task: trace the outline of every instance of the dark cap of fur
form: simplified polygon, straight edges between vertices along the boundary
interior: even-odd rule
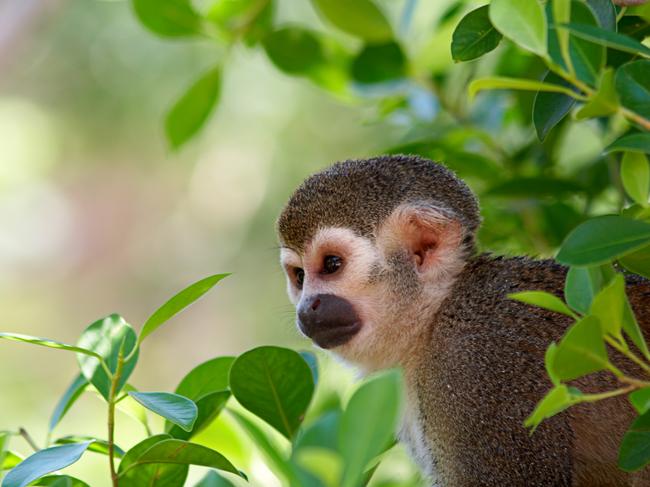
[[[435,206],[450,218],[460,221],[465,229],[465,245],[473,247],[474,234],[480,223],[478,203],[470,188],[451,171],[442,165],[416,156],[398,155],[388,155],[364,160],[349,160],[338,163],[306,179],[294,193],[280,215],[277,226],[282,245],[298,251],[302,250],[319,228],[332,227],[350,228],[362,236],[373,238],[376,228],[398,206],[404,203],[430,204]]]

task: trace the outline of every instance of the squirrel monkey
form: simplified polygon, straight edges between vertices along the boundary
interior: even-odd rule
[[[544,290],[562,296],[566,269],[550,260],[499,257],[475,252],[475,235],[480,223],[478,202],[469,187],[444,166],[415,156],[388,156],[341,162],[306,179],[291,197],[277,220],[282,264],[287,276],[289,298],[296,307],[298,328],[318,346],[329,350],[367,373],[396,366],[403,368],[407,392],[405,416],[399,435],[433,485],[457,487],[496,486],[650,486],[650,468],[631,474],[618,470],[616,463],[619,444],[635,413],[624,397],[576,406],[547,420],[532,435],[522,424],[551,385],[544,370],[544,354],[548,344],[561,338],[570,323],[569,317],[508,299],[507,294],[527,290]],[[628,278],[628,296],[643,330],[650,328],[650,282],[633,275]],[[615,387],[615,379],[603,373],[581,378],[575,384],[588,393]],[[624,361],[621,368],[636,370]]]

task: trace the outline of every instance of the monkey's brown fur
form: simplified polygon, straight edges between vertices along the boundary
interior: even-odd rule
[[[425,441],[425,447],[439,482],[445,486],[650,486],[650,470],[627,475],[616,467],[617,451],[623,435],[635,415],[624,396],[574,407],[544,422],[532,435],[522,424],[551,386],[544,369],[544,353],[549,344],[560,339],[570,323],[568,317],[507,299],[509,293],[527,290],[543,290],[562,296],[566,269],[548,260],[469,255],[447,295],[429,321],[406,366],[406,376],[417,397],[416,411]],[[361,161],[346,161],[307,179],[290,200],[277,223],[282,245],[301,252],[320,227],[348,227],[361,236],[374,239],[379,226],[399,204],[426,202],[463,225],[462,256],[473,247],[474,234],[480,222],[477,201],[466,185],[441,165],[415,157],[390,156]],[[628,278],[628,294],[643,332],[650,330],[650,281],[635,277]],[[601,392],[619,386],[608,374],[600,373],[576,381],[575,385],[585,392]],[[618,361],[623,369],[639,374],[630,364]]]

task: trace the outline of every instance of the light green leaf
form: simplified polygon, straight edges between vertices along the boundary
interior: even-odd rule
[[[323,51],[320,40],[315,32],[299,27],[285,27],[272,32],[263,39],[263,45],[267,55],[277,68],[289,74],[306,74],[315,67],[323,63],[324,59]]]
[[[29,485],[38,486],[61,487],[90,487],[87,483],[77,478],[66,475],[50,475],[40,479],[34,483]]]
[[[615,76],[615,80],[616,88],[619,94],[621,105],[647,119],[650,119],[650,60],[637,60],[625,64],[618,69]]]
[[[129,392],[129,396],[148,409],[179,426],[186,431],[191,431],[197,418],[198,412],[197,406],[192,400],[177,394],[162,392]]]
[[[522,292],[514,293],[508,295],[509,298],[520,302],[537,306],[553,311],[564,314],[571,317],[576,318],[575,313],[558,297],[550,293],[542,291],[526,291]]]
[[[619,451],[618,466],[623,470],[629,472],[638,470],[642,468],[650,462],[650,412],[646,412],[635,420],[623,438]]]
[[[650,241],[650,224],[640,221],[618,216],[601,216],[586,221],[573,230],[564,241],[556,258],[561,263],[574,266],[584,266],[605,263],[613,259],[627,254],[642,247]]]
[[[604,29],[599,27],[580,23],[569,23],[562,26],[568,29],[572,34],[576,36],[603,46],[638,55],[650,57],[650,49],[636,40],[628,36],[609,30]]]
[[[572,394],[567,386],[563,384],[558,384],[550,391],[546,395],[540,402],[530,416],[525,420],[524,425],[530,428],[534,431],[543,421],[557,414],[575,404],[580,403],[580,396]]]
[[[314,383],[311,370],[303,358],[295,351],[283,348],[267,346],[254,349],[245,353],[236,359],[230,371],[230,388],[236,399],[247,409],[268,423],[289,439],[294,437],[310,402],[314,391]]]
[[[645,358],[650,361],[650,352],[644,337],[628,300],[626,295],[623,320],[623,329],[627,335],[632,341],[634,344],[642,353]]]
[[[71,444],[78,444],[86,442],[91,442],[87,450],[101,454],[108,455],[109,451],[108,442],[94,437],[82,435],[69,435],[56,439],[53,443],[58,445]],[[114,445],[114,454],[117,458],[121,458],[125,453],[118,445]]]
[[[545,353],[545,368],[550,379],[554,386],[560,385],[561,380],[555,373],[553,368],[553,364],[557,351],[557,344],[554,342],[552,342],[547,349]]]
[[[231,274],[225,274],[218,274],[210,276],[192,284],[175,295],[153,313],[147,320],[144,325],[139,338],[139,343],[142,343],[146,338],[163,324],[178,313],[193,303],[209,291],[220,281]]]
[[[134,330],[121,316],[113,314],[90,325],[81,335],[78,345],[84,349],[91,350],[103,359],[108,369],[113,373],[117,370],[118,358],[121,348],[124,357],[130,357],[124,364],[117,390],[118,394],[126,383],[137,363],[138,357],[137,338]],[[108,401],[111,387],[111,380],[97,358],[78,354],[77,358],[83,375],[100,393]]]
[[[489,16],[492,23],[497,30],[523,48],[541,56],[546,56],[547,50],[547,19],[543,8],[537,0],[492,0],[489,9]]]
[[[52,414],[49,425],[49,430],[52,431],[64,417],[67,412],[76,401],[84,392],[88,384],[87,379],[82,375],[78,375],[69,386],[57,404]]]
[[[9,440],[12,435],[9,431],[0,431],[0,473],[4,469],[3,467],[5,463],[5,459],[7,458],[7,453]]]
[[[639,415],[645,414],[650,408],[650,387],[644,387],[646,388],[639,389],[629,394],[628,398],[635,409]]]
[[[373,458],[384,450],[391,440],[395,432],[400,411],[402,394],[401,377],[397,371],[389,371],[374,377],[362,384],[351,398],[340,420],[339,441],[339,450],[345,462],[340,485],[344,487],[354,487],[358,485],[367,465]]]
[[[576,112],[576,118],[581,119],[599,117],[609,115],[617,111],[619,106],[617,93],[614,84],[614,73],[613,69],[609,68],[602,72],[602,75],[600,80],[598,89],[594,95]]]
[[[557,25],[570,22],[571,18],[571,8],[572,0],[552,0],[552,8],[554,25]],[[569,47],[570,37],[568,31],[562,29],[557,32],[558,42],[562,58],[566,66],[571,62]]]
[[[142,24],[154,33],[166,37],[182,37],[200,34],[202,30],[202,19],[193,8],[190,0],[132,0],[132,4],[136,15]]]
[[[603,334],[599,320],[592,316],[587,316],[571,326],[558,345],[553,358],[552,367],[555,376],[564,381],[569,381],[591,373],[606,369],[610,365],[603,339]]]
[[[221,86],[221,72],[220,67],[216,67],[201,76],[198,80],[194,82],[181,98],[175,103],[166,116],[165,121],[165,133],[172,149],[177,149],[189,140],[203,127],[213,110],[219,98]]]
[[[581,96],[566,86],[557,85],[534,80],[502,77],[487,77],[472,81],[468,87],[468,95],[471,101],[479,91],[497,89],[509,89],[529,91],[540,91],[557,93],[561,93],[573,98],[578,98]]]
[[[650,133],[630,133],[632,134],[627,134],[621,137],[605,148],[604,152],[607,153],[618,151],[634,151],[650,153]]]
[[[1,464],[0,465],[0,471],[8,470],[12,469],[16,466],[23,461],[23,457],[16,453],[11,451],[7,451]]]
[[[213,470],[211,470],[193,487],[236,487],[231,482]]]
[[[623,275],[618,273],[607,286],[604,287],[594,298],[592,302],[590,312],[593,316],[597,317],[601,325],[603,332],[617,338],[622,338],[621,331],[624,319],[624,311],[626,303],[625,290],[625,279]]]
[[[392,36],[392,29],[386,18],[379,8],[370,0],[356,0],[353,2],[346,0],[311,0],[316,9],[324,18],[343,31],[363,39],[370,42],[381,42],[389,40]]]
[[[248,46],[252,46],[264,38],[272,30],[276,2],[272,0],[219,0],[212,3],[205,15],[206,19],[220,29],[222,34],[231,42],[237,42],[243,35],[243,40]]]
[[[587,314],[589,310],[594,296],[613,278],[615,274],[611,266],[607,265],[601,266],[579,267],[571,267],[567,274],[564,292],[567,304],[580,313]]]
[[[463,17],[455,29],[453,34],[451,48],[452,58],[456,61],[467,61],[478,58],[496,48],[502,39],[502,35],[494,27],[489,18],[488,12],[489,6],[485,5],[470,12]]]
[[[632,272],[643,276],[650,279],[650,245],[648,245],[619,259],[619,263],[626,269]]]
[[[52,447],[38,451],[23,461],[10,471],[2,482],[2,487],[26,487],[36,480],[48,474],[62,469],[78,461],[88,448],[92,442],[84,442],[84,443],[59,446]]]
[[[621,166],[621,178],[623,186],[628,195],[637,203],[644,207],[648,207],[648,199],[650,188],[650,168],[645,153],[626,151],[623,155]]]
[[[0,332],[0,339],[6,339],[6,340],[22,342],[45,347],[50,348],[64,350],[79,353],[93,357],[101,358],[97,353],[92,350],[76,346],[70,345],[50,339],[15,333],[4,332]]]

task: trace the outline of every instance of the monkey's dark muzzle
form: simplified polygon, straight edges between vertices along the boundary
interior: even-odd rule
[[[352,304],[347,300],[332,294],[319,294],[302,300],[297,310],[298,324],[300,330],[320,347],[325,349],[332,348],[345,344],[357,334],[361,328],[361,322]]]

